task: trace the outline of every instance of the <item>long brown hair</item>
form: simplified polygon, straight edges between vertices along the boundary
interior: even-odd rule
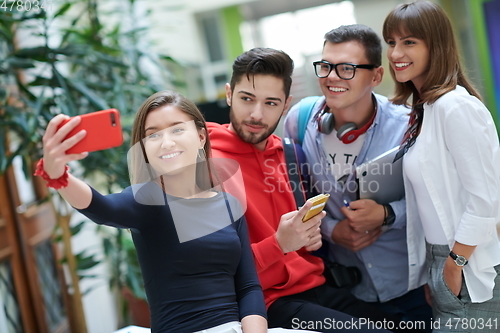
[[[205,120],[202,114],[194,103],[179,93],[172,91],[162,91],[154,94],[145,100],[136,114],[132,129],[131,142],[132,151],[137,156],[132,156],[130,161],[131,167],[130,173],[131,177],[131,183],[133,184],[145,181],[145,178],[150,178],[147,180],[153,180],[153,173],[149,165],[144,166],[144,160],[148,165],[149,163],[143,144],[143,139],[146,137],[145,132],[145,124],[147,116],[150,112],[164,106],[168,105],[176,107],[181,111],[189,115],[194,121],[196,128],[200,131],[204,130],[206,135],[206,140],[204,146],[205,155],[209,172],[209,176],[204,179],[202,189],[209,185],[212,186],[213,182],[211,176],[209,159],[211,156],[211,146]],[[144,176],[145,169],[148,171],[150,177]],[[198,181],[202,175],[197,173]],[[204,184],[208,179],[211,184]]]
[[[410,35],[425,42],[429,50],[429,58],[428,73],[419,94],[412,82],[397,82],[391,66],[390,72],[395,81],[396,89],[392,102],[396,104],[407,104],[409,96],[413,94],[413,105],[419,100],[419,102],[432,104],[441,96],[455,89],[456,85],[461,85],[471,94],[481,99],[480,95],[468,80],[461,66],[457,45],[450,21],[443,9],[434,3],[427,1],[417,1],[412,3],[398,5],[386,18],[383,25],[383,37],[386,42],[396,34],[401,36]]]

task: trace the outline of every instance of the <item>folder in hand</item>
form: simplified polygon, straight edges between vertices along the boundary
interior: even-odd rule
[[[380,204],[385,204],[402,199],[405,194],[402,167],[402,158],[395,160],[396,155],[401,148],[398,146],[356,167],[354,173],[357,185],[358,199],[371,199]]]

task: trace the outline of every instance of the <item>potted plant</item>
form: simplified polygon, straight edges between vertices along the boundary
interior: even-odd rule
[[[146,300],[146,296],[140,267],[135,247],[129,231],[121,229],[114,229],[98,226],[98,231],[101,235],[103,242],[104,253],[109,265],[111,272],[109,280],[110,288],[118,291],[124,299],[125,302],[120,302],[119,305],[122,317],[128,319],[130,324],[146,327],[150,326],[149,308]]]

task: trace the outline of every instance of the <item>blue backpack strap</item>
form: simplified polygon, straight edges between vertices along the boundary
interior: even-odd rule
[[[301,207],[305,204],[306,196],[303,180],[301,173],[301,166],[297,149],[302,147],[299,145],[294,143],[293,139],[285,137],[283,140],[283,145],[284,153],[287,169],[288,176],[290,185],[292,189],[296,204],[297,207]]]
[[[307,128],[307,124],[311,116],[312,111],[316,102],[322,96],[310,96],[302,99],[299,103],[298,126],[298,144],[302,145],[305,134]]]

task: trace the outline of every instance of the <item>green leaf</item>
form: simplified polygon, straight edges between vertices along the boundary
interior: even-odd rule
[[[5,109],[10,112],[15,111],[12,113],[12,119],[16,127],[15,129],[19,131],[19,135],[21,136],[25,136],[29,133],[31,132],[31,128],[30,128],[28,119],[33,116],[30,113],[26,112],[20,112],[19,108],[9,106]],[[20,138],[23,139],[25,138]]]
[[[100,261],[94,259],[94,255],[85,255],[85,250],[75,255],[75,257],[77,264],[77,270],[82,271],[82,270],[86,270],[92,268],[101,263]]]
[[[56,101],[56,105],[60,112],[60,113],[65,114],[71,116],[73,116],[77,114],[74,109],[71,109],[68,105],[68,103],[66,103],[61,99],[63,98],[58,98],[54,101]]]
[[[3,175],[6,170],[8,167],[8,161],[6,157],[6,148],[5,150],[6,145],[5,136],[5,132],[1,131],[3,132],[0,135],[0,175]],[[4,130],[3,129],[1,126],[0,129]]]
[[[115,107],[122,112],[124,112],[127,108],[127,101],[123,88],[123,84],[118,76],[114,71],[113,73],[114,79],[116,83],[113,88],[113,92],[115,97]]]
[[[116,84],[117,83],[98,81],[98,82],[86,80],[80,76],[78,78],[90,89],[94,90],[97,92],[102,92],[104,93],[109,92],[113,90]]]
[[[13,55],[19,58],[26,58],[35,60],[40,61],[46,61],[47,57],[47,55],[50,50],[48,47],[42,46],[36,46],[38,47],[25,48],[17,50]]]
[[[104,238],[103,241],[103,247],[105,255],[109,256],[112,252],[114,248],[114,246],[112,242],[109,238]]]
[[[11,67],[12,68],[20,69],[33,68],[35,67],[33,60],[29,59],[24,59],[15,57],[11,57],[6,60],[6,61]]]
[[[23,95],[29,99],[33,100],[36,99],[35,95],[28,89],[27,84],[26,86],[22,80],[21,76],[16,75],[15,77],[16,79],[17,87],[21,94],[22,95]]]
[[[35,78],[33,81],[29,82],[29,86],[46,86],[54,88],[55,87],[59,87],[59,85],[57,81],[54,77],[50,78],[39,76],[35,76]]]
[[[89,46],[84,44],[82,45],[75,44],[71,44],[69,45],[64,46],[66,47],[53,49],[53,52],[59,54],[69,56],[80,56],[88,54],[89,51],[90,53]]]
[[[46,12],[43,10],[37,12],[35,11],[31,11],[23,12],[23,14],[21,18],[22,21],[26,21],[36,19],[45,19],[46,17]],[[43,1],[45,0],[40,0]]]
[[[140,27],[138,28],[137,28],[124,32],[123,35],[128,36],[132,36],[136,34],[142,33],[147,31],[149,29],[146,27]]]
[[[8,94],[8,90],[1,86],[0,87],[0,100],[5,100],[7,98]]]
[[[18,15],[15,16],[10,13],[9,14],[0,16],[1,21],[0,22],[5,23],[9,23],[5,25],[7,25],[10,26],[21,22],[22,21]],[[4,10],[3,9],[0,11],[0,12]]]
[[[180,88],[187,88],[187,83],[185,81],[175,80],[171,80],[171,82],[175,87]]]
[[[75,15],[75,18],[70,22],[69,27],[71,28],[62,28],[60,32],[64,32],[64,34],[61,41],[61,45],[63,45],[67,42],[69,38],[73,33],[77,29],[73,27],[78,26],[78,22],[81,18],[85,18],[87,16],[84,14],[88,13],[87,9],[83,8],[81,12],[77,15]]]
[[[103,61],[103,62],[113,66],[117,66],[123,68],[121,69],[126,69],[130,67],[122,61],[115,57],[105,54],[101,52],[96,52],[92,54],[95,55],[98,59]]]
[[[85,85],[82,81],[73,80],[68,82],[69,84],[77,90],[88,99],[88,101],[92,103],[94,107],[100,110],[109,109],[109,106],[106,101],[105,101],[101,98]]]
[[[86,224],[85,221],[83,221],[74,226],[71,226],[70,229],[71,235],[74,236],[78,234],[83,228]]]
[[[0,36],[2,36],[8,41],[12,41],[13,37],[13,36],[10,30],[5,28],[1,25],[0,26]],[[1,21],[1,17],[0,19]]]
[[[73,116],[77,114],[77,109],[74,102],[67,85],[66,80],[58,71],[54,65],[52,67],[52,71],[54,75],[58,81],[61,87],[64,91],[64,95],[67,99],[67,103],[68,104],[64,103],[58,104],[69,113],[66,114]]]
[[[32,178],[31,165],[31,160],[28,155],[23,155],[22,158],[22,167],[24,176],[26,180],[30,180]]]
[[[82,292],[82,295],[85,296],[89,294],[96,289],[101,287],[102,286],[106,284],[104,283],[99,283],[101,284],[96,284],[90,287],[89,287]],[[90,276],[80,275],[82,279],[83,278],[96,278],[99,276]]]
[[[18,148],[8,156],[4,155],[2,155],[1,164],[1,169],[0,167],[1,173],[2,175],[11,164],[13,159],[17,156],[22,155],[23,151],[25,150],[26,146],[25,144],[20,144]]]
[[[73,3],[66,2],[68,3],[63,4],[59,9],[54,15],[53,18],[55,18],[64,14],[71,8],[72,4]]]
[[[104,277],[100,274],[79,274],[79,277],[84,278],[101,278]]]
[[[176,64],[180,64],[179,62],[170,56],[160,55],[159,58],[168,62],[171,62]]]
[[[33,129],[33,134],[36,130],[36,128],[38,124],[37,119],[37,117],[41,114],[44,104],[45,98],[45,94],[46,86],[42,87],[42,90],[36,101],[36,103],[32,106],[34,113],[35,117],[32,117],[33,121],[36,122],[32,127]]]
[[[134,267],[133,267],[129,265],[127,275],[126,284],[131,290],[134,295],[138,298],[142,299],[146,299],[145,291],[143,283],[142,274],[141,276],[140,270],[134,270]]]

